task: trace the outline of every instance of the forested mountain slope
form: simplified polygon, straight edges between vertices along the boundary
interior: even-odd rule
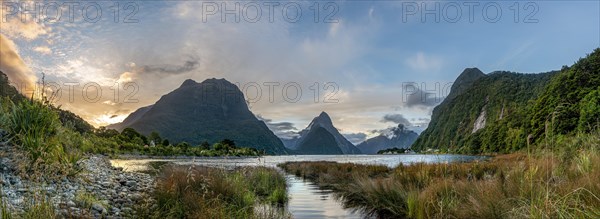
[[[589,132],[598,126],[600,98],[600,50],[596,49],[593,53],[582,59],[570,67],[565,67],[560,71],[536,74],[524,74],[508,72],[493,72],[477,79],[468,86],[462,86],[456,90],[454,85],[447,98],[438,106],[433,111],[431,123],[412,146],[413,150],[439,149],[452,152],[469,153],[510,152],[526,147],[528,139],[532,142],[537,142],[544,137],[545,131],[562,134],[569,134],[578,131]],[[474,78],[465,77],[461,74],[455,84],[465,84],[460,78]]]

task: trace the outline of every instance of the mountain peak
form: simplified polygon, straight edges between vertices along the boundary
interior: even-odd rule
[[[308,127],[301,131],[299,139],[294,144],[293,148],[299,153],[318,154],[326,153],[329,154],[357,154],[361,153],[360,150],[339,133],[339,131],[335,128],[329,115],[325,112],[322,112],[312,120]],[[315,144],[322,148],[320,149],[314,149]],[[335,147],[335,150],[331,149]]]
[[[191,79],[188,79],[184,81],[180,87],[184,87],[196,85],[197,83],[197,82]]]
[[[452,85],[450,93],[445,99],[452,99],[460,94],[470,87],[478,80],[482,78],[487,76],[482,71],[477,68],[466,68],[457,78]]]
[[[194,145],[205,141],[211,143],[218,142],[226,138],[246,147],[251,147],[272,154],[283,154],[287,152],[283,144],[263,122],[259,121],[249,109],[245,101],[243,94],[236,85],[229,82],[224,79],[209,79],[199,83],[193,80],[189,79],[182,83],[182,87],[174,90],[164,95],[150,107],[140,109],[128,116],[122,128],[130,127],[143,134],[147,135],[154,131],[173,142],[187,142]]]
[[[211,79],[207,79],[200,83],[203,83],[201,84],[210,83],[230,83],[230,82],[223,78],[219,79],[215,78],[209,78]]]
[[[458,76],[455,82],[456,83],[462,83],[464,82],[469,83],[474,81],[482,77],[486,76],[486,74],[482,72],[482,71],[475,67],[473,68],[465,68],[462,73]]]
[[[319,115],[319,117],[327,118],[331,118],[329,116],[326,112],[322,111]]]
[[[332,121],[328,114],[324,111],[320,113],[319,116],[312,120],[315,122],[321,124],[331,124],[332,126]]]

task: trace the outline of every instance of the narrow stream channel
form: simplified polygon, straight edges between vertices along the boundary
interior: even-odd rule
[[[288,191],[290,198],[288,205],[288,211],[292,214],[294,218],[300,219],[311,218],[363,218],[362,214],[353,211],[349,209],[344,209],[341,203],[334,198],[331,190],[323,190],[313,183],[302,179],[292,175],[285,175],[288,183]]]

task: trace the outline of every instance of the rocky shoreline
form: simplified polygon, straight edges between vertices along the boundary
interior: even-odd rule
[[[142,206],[151,207],[153,201],[149,195],[155,188],[154,177],[144,173],[132,172],[125,172],[120,168],[112,167],[107,156],[95,155],[80,160],[77,164],[82,171],[74,177],[40,182],[34,182],[22,178],[15,173],[15,163],[10,154],[8,146],[0,146],[3,155],[0,159],[0,193],[6,209],[16,215],[24,212],[27,207],[33,203],[45,200],[52,204],[57,214],[63,217],[122,218],[130,218],[136,214],[136,210]]]

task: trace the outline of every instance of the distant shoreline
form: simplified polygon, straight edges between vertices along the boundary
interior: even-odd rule
[[[125,154],[118,154],[120,155],[115,155],[113,158],[111,155],[110,159],[192,159],[196,158],[209,159],[221,159],[225,158],[230,159],[238,159],[255,158],[259,158],[263,156],[196,156],[174,155],[165,156],[155,155],[147,155]]]

